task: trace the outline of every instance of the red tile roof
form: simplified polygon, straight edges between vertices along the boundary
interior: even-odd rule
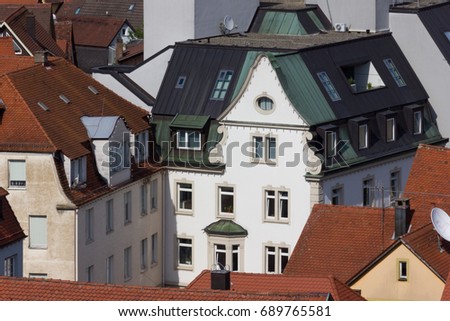
[[[2,247],[13,243],[26,237],[14,213],[9,204],[8,199],[7,201],[6,196],[9,193],[0,186],[0,247]]]
[[[193,290],[169,288],[161,288],[141,286],[108,285],[104,284],[85,283],[47,279],[38,279],[16,278],[0,277],[0,300],[5,301],[33,301],[37,300],[42,301],[291,301],[308,300],[308,298],[301,295],[289,294],[282,295],[262,293],[238,293],[231,291],[212,290],[208,291],[202,290]]]
[[[284,294],[297,294],[301,293],[312,298],[319,294],[330,294],[334,300],[347,301],[364,300],[361,296],[338,280],[332,276],[324,277],[302,277],[281,275],[231,272],[230,276],[231,284],[231,291],[238,293],[259,293]],[[205,269],[201,274],[194,279],[187,287],[187,289],[194,290],[207,290],[211,289],[211,272]]]
[[[360,207],[325,205],[315,205],[297,243],[283,274],[290,275],[306,276],[323,275],[333,275],[341,281],[346,282],[378,256],[383,250],[394,242],[392,238],[394,230],[394,209],[387,209]]]
[[[107,48],[119,33],[122,27],[126,23],[126,19],[122,19],[111,17],[83,16],[77,16],[72,19],[73,26],[74,44],[77,46],[86,46]]]

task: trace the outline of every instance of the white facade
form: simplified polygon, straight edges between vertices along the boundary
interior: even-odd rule
[[[450,67],[449,63],[443,55],[421,21],[417,14],[401,13],[390,13],[390,20],[391,28],[394,37],[399,46],[413,68],[429,96],[429,101],[437,115],[437,124],[442,137],[450,137],[450,128],[448,125],[448,119],[450,119],[450,112],[448,105],[450,98],[450,94],[447,84],[450,83]],[[411,41],[413,37],[415,39],[420,39],[420,41]]]
[[[162,244],[163,240],[161,207],[162,201],[162,179],[160,173],[151,177],[136,181],[82,206],[77,210],[78,230],[77,234],[79,247],[78,268],[79,281],[88,281],[102,283],[157,286],[162,284],[162,271],[163,261]],[[125,254],[128,250],[130,254]]]
[[[307,170],[302,158],[303,140],[307,131],[307,127],[287,98],[268,59],[264,56],[258,62],[248,78],[244,89],[224,114],[219,121],[222,125],[223,137],[219,144],[223,149],[212,150],[215,159],[219,159],[226,164],[224,172],[191,171],[180,168],[167,170],[167,184],[164,191],[166,196],[165,209],[166,257],[165,281],[170,284],[186,285],[204,269],[210,268],[215,262],[221,245],[226,256],[226,264],[236,268],[240,271],[260,273],[280,273],[281,262],[289,256],[309,215],[310,188],[303,176]],[[233,237],[209,236],[202,230],[220,219],[231,219],[249,232],[247,237]],[[223,187],[232,191],[233,203],[232,213],[220,213],[220,193]],[[264,145],[270,137],[276,146],[274,154],[268,155],[269,149],[267,144],[260,159],[255,158],[254,137],[261,137]],[[180,250],[177,243],[181,241],[192,247],[192,259],[189,264],[180,264]],[[192,206],[182,209],[180,187],[191,187]],[[272,111],[259,109],[258,104],[259,97],[268,97],[274,102]],[[268,216],[268,192],[272,194],[275,206],[275,216]],[[275,267],[267,267],[273,257]],[[282,206],[287,206],[287,215],[283,214]],[[234,261],[238,258],[238,264]]]
[[[370,30],[370,32],[376,32],[389,30],[389,6],[393,4],[403,2],[398,0],[342,0],[338,1],[320,0],[306,0],[305,4],[317,4],[328,18],[331,22],[333,26],[338,23],[343,23],[351,31],[363,31]]]

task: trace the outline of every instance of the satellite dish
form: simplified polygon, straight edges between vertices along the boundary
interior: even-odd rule
[[[227,15],[227,16],[224,17],[223,24],[226,31],[231,32],[235,27],[234,21],[232,17]]]
[[[443,210],[439,208],[433,208],[431,212],[431,219],[434,227],[437,232],[441,237],[450,242],[450,216]]]

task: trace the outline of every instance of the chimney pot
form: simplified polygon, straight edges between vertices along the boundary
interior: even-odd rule
[[[400,198],[395,200],[395,239],[399,238],[402,235],[406,234],[410,223],[411,219],[410,200],[406,198]]]

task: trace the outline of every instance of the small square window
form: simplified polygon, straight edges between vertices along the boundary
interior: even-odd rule
[[[175,88],[180,89],[182,89],[184,87],[186,80],[186,76],[180,76],[177,81],[176,86],[175,84]]]

